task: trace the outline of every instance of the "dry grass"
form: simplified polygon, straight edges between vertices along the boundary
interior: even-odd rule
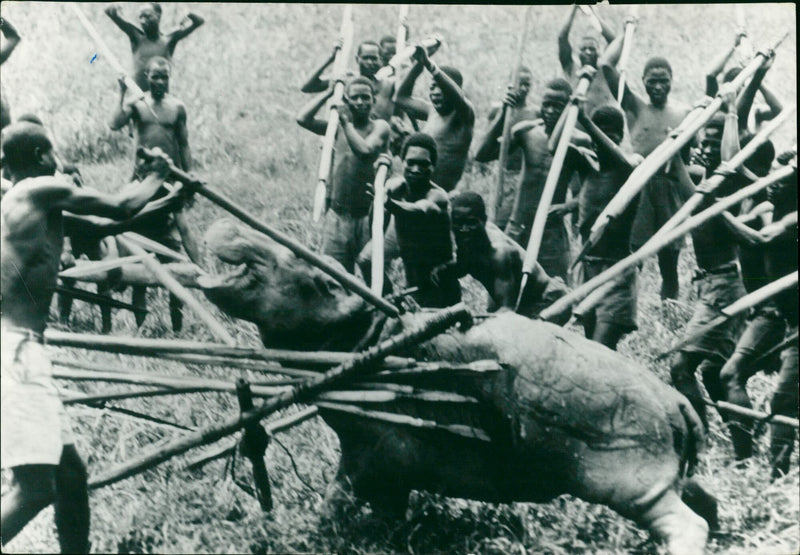
[[[303,481],[295,474],[289,454],[274,441],[266,453],[276,508],[268,515],[235,485],[221,460],[195,472],[181,470],[184,458],[92,494],[92,541],[96,552],[181,552],[526,553],[664,552],[645,533],[606,508],[563,497],[547,504],[492,505],[414,493],[407,522],[393,525],[373,519],[369,509],[353,505],[346,519],[332,523],[320,518],[321,498],[338,462],[338,439],[317,419],[277,437],[291,454]],[[293,115],[306,100],[297,90],[301,80],[328,52],[337,32],[340,5],[164,4],[164,21],[167,28],[188,8],[206,17],[206,25],[177,49],[173,91],[188,105],[190,138],[199,173],[268,222],[315,247],[320,231],[310,224],[310,207],[319,141],[296,126]],[[18,28],[24,40],[3,68],[3,87],[15,115],[36,111],[48,124],[65,159],[79,163],[88,183],[113,190],[129,176],[131,147],[127,135],[109,132],[106,123],[118,99],[114,76],[102,56],[90,64],[95,48],[65,5],[48,3],[2,3],[3,12]],[[720,501],[723,532],[709,542],[710,553],[798,553],[800,543],[797,455],[790,476],[770,484],[764,433],[758,440],[759,455],[742,467],[734,467],[730,445],[716,416],[700,476]],[[447,45],[436,57],[463,69],[466,91],[480,115],[475,135],[482,131],[489,105],[504,89],[523,8],[513,6],[412,6],[410,16],[413,38],[441,32]],[[638,73],[648,55],[665,54],[675,66],[674,96],[688,102],[701,96],[703,64],[733,40],[734,18],[730,5],[644,6],[631,65]],[[69,408],[78,433],[78,447],[93,474],[177,435],[177,431],[97,409]],[[688,279],[693,261],[685,249],[681,259],[682,292],[679,302],[664,308],[657,297],[658,277],[653,262],[646,264],[641,281],[640,331],[624,339],[619,350],[667,379],[667,367],[653,358],[676,340],[689,315],[693,297]],[[746,6],[748,22],[756,39],[769,39],[790,30],[767,82],[788,102],[796,98],[794,5]],[[156,399],[120,402],[121,406],[198,428],[235,413],[235,399],[217,393],[168,400]],[[534,70],[533,97],[547,79],[557,75],[555,38],[566,8],[537,5],[526,61]],[[164,293],[151,294],[152,313],[140,331],[129,314],[115,314],[114,334],[171,337]],[[6,548],[13,552],[53,552],[57,547],[50,508],[42,513]],[[398,10],[392,6],[355,7],[357,35],[376,38],[392,30]],[[161,361],[75,351],[72,355],[162,373],[200,373],[201,369]],[[124,63],[129,59],[127,41],[95,4],[82,7]],[[78,331],[99,331],[99,310],[77,304],[69,328]],[[484,193],[492,176],[492,169],[474,163],[464,176],[470,187]],[[191,214],[199,230],[205,229],[220,213],[201,199]],[[756,405],[764,408],[771,390],[771,378],[756,377],[750,386]],[[257,345],[257,333],[251,324],[228,321],[241,345]],[[198,320],[188,314],[181,338],[212,339]],[[786,125],[777,137],[778,148],[787,148],[796,140],[795,125]],[[486,294],[466,279],[469,303],[481,310]],[[604,6],[603,13],[620,26],[625,8]],[[230,368],[202,369],[205,374],[233,379]],[[237,476],[248,477],[248,465],[238,460]],[[101,387],[69,383],[66,388],[87,390]],[[578,37],[586,25],[579,17],[573,36]]]

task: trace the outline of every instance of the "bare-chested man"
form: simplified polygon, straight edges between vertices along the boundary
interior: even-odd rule
[[[466,99],[462,90],[463,78],[457,69],[447,66],[440,68],[431,61],[425,48],[421,46],[417,46],[414,56],[415,63],[399,86],[397,92],[397,105],[412,118],[425,121],[422,131],[432,137],[436,141],[439,157],[431,180],[447,192],[455,189],[464,171],[472,138],[475,119],[475,113],[471,102]],[[429,94],[430,103],[418,98],[412,97],[414,86],[423,69],[427,69],[432,77]]]
[[[542,97],[541,111],[542,121],[522,121],[512,128],[511,150],[518,148],[522,150],[524,162],[522,174],[518,185],[510,219],[505,229],[506,234],[523,247],[527,248],[533,221],[553,159],[553,153],[549,150],[548,142],[562,113],[571,99],[572,89],[564,79],[559,78],[549,81]],[[567,191],[575,173],[584,176],[596,168],[596,160],[587,136],[579,131],[575,130],[553,197],[541,244],[538,261],[549,276],[561,278],[566,281],[570,262],[570,247],[564,216],[578,207],[577,190],[573,191],[573,199],[567,202]]]
[[[457,257],[456,270],[459,277],[471,275],[485,287],[489,295],[489,311],[504,309],[514,310],[521,283],[524,250],[487,219],[484,201],[478,193],[471,191],[464,191],[451,194],[453,230],[457,247]],[[518,312],[529,317],[533,317],[569,291],[562,279],[549,277],[537,262],[530,275]],[[562,325],[569,319],[569,311],[551,320]]]
[[[386,208],[391,217],[384,239],[385,265],[399,254],[402,259],[408,285],[420,288],[413,298],[423,307],[448,307],[461,300],[460,285],[453,269],[455,262],[455,245],[451,227],[451,206],[446,192],[431,180],[437,161],[437,147],[433,138],[424,133],[414,133],[407,137],[401,150],[404,167],[403,177],[392,177],[386,184],[387,195]],[[363,275],[367,280],[371,276],[372,246],[369,242],[362,251],[358,262]]]
[[[149,60],[147,76],[149,86],[144,98],[137,99],[130,94],[123,80],[121,84],[121,98],[120,105],[113,117],[110,125],[113,130],[120,129],[130,121],[134,123],[136,131],[136,147],[159,148],[173,160],[178,167],[186,171],[191,171],[192,161],[188,140],[187,115],[184,103],[169,93],[170,65],[166,58],[156,57]],[[155,213],[139,222],[132,230],[178,251],[183,245],[192,262],[198,263],[202,261],[201,251],[194,234],[186,222],[183,212],[185,207],[171,214]],[[178,332],[182,327],[182,304],[176,296],[170,294],[170,306],[173,329]],[[144,307],[146,287],[134,286],[132,304]],[[141,164],[137,164],[134,170],[134,178],[141,178]],[[168,193],[164,188],[162,195]]]
[[[528,105],[526,101],[531,86],[532,76],[530,69],[525,66],[519,66],[519,87],[514,91],[511,85],[506,92],[502,104],[496,104],[491,107],[488,117],[490,124],[489,129],[478,141],[474,157],[477,162],[487,162],[499,159],[501,137],[506,118],[506,114],[510,113],[512,118],[512,125],[527,120],[536,120],[540,114],[540,107],[533,105]],[[505,227],[510,216],[511,206],[515,195],[513,186],[505,187],[500,209],[495,216],[495,223],[501,229]],[[520,150],[509,154],[505,169],[508,184],[518,182],[518,175],[522,167],[522,154]]]
[[[105,12],[108,16],[129,38],[133,55],[134,69],[134,79],[136,83],[143,91],[148,91],[149,83],[147,76],[150,60],[155,57],[161,57],[171,61],[175,49],[178,43],[193,32],[204,23],[204,18],[190,12],[177,29],[167,34],[163,34],[160,30],[160,21],[163,10],[158,2],[150,2],[141,4],[139,11],[139,18],[140,28],[122,17],[119,5],[113,4],[107,7]]]
[[[56,164],[51,144],[43,127],[29,122],[13,123],[4,130],[2,144],[4,163],[9,169],[14,186],[3,198],[0,207],[0,286],[2,290],[2,338],[0,350],[2,354],[1,421],[2,467],[11,469],[13,476],[11,490],[2,497],[0,530],[3,548],[44,508],[54,501],[56,526],[62,553],[89,553],[89,511],[86,469],[75,447],[69,422],[53,382],[50,361],[42,343],[52,297],[56,284],[63,241],[63,211],[122,219],[132,216],[154,196],[161,186],[165,173],[150,172],[145,179],[116,195],[108,195],[86,188],[76,188],[72,182],[55,176]]]
[[[643,74],[643,82],[649,100],[644,99],[633,91],[626,82],[622,102],[628,124],[633,151],[646,157],[667,138],[670,131],[678,126],[689,112],[688,106],[669,100],[672,81],[672,67],[666,59],[652,56],[646,63]],[[639,206],[631,234],[631,246],[634,251],[643,245],[680,207],[692,192],[671,172],[662,168],[647,184],[640,195]],[[677,242],[658,252],[659,267],[662,278],[661,299],[677,299],[679,288],[677,266],[681,243]],[[608,48],[600,67],[611,90],[617,90],[619,83],[619,72],[605,60],[622,49],[624,36],[613,42]]]
[[[10,56],[19,43],[21,39],[15,27],[5,18],[0,18],[0,31],[5,39],[3,46],[0,49],[0,65],[2,65]],[[11,123],[11,114],[10,107],[5,98],[4,92],[0,91],[0,130]]]
[[[580,39],[577,58],[574,54],[572,46],[569,40],[569,36],[578,7],[574,3],[567,18],[558,36],[558,52],[559,60],[565,76],[573,88],[577,86],[579,69],[587,65],[596,69],[598,65],[599,51],[600,45],[598,39],[591,35],[585,35]],[[582,104],[587,114],[591,114],[596,107],[615,102],[616,89],[612,92],[604,79],[599,78],[592,81]],[[615,40],[616,36],[612,29],[598,15],[597,20],[600,24],[603,37],[607,43],[611,43]],[[608,60],[615,65],[619,58],[621,50]]]
[[[338,108],[341,129],[337,136],[337,158],[332,182],[327,190],[326,204],[330,209],[326,217],[322,252],[339,261],[347,271],[353,273],[358,255],[370,237],[369,212],[372,200],[365,189],[374,182],[375,174],[374,164],[379,154],[387,150],[389,135],[389,124],[384,120],[370,118],[375,99],[372,82],[364,77],[355,77],[345,87],[344,104]],[[330,87],[329,91],[320,95],[303,108],[297,119],[298,124],[318,135],[325,135],[328,121],[315,116],[333,94],[334,87]]]
[[[584,241],[588,239],[592,226],[597,218],[628,178],[635,167],[642,159],[640,155],[627,155],[618,148],[624,133],[624,117],[622,111],[612,104],[597,107],[589,120],[582,108],[579,114],[579,121],[593,141],[599,162],[599,171],[587,177],[580,192],[578,228]],[[637,271],[635,267],[610,284],[596,306],[581,314],[576,313],[584,327],[586,337],[615,349],[620,339],[626,334],[637,329]],[[631,202],[622,214],[610,222],[606,231],[598,243],[587,252],[583,260],[583,279],[587,281],[605,271],[630,253],[629,245],[631,228],[636,211],[636,204]]]

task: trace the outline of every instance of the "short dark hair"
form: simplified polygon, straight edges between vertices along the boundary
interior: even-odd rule
[[[767,140],[756,148],[755,152],[749,157],[745,165],[760,177],[764,177],[769,171],[776,155],[776,151],[774,145],[771,140]],[[753,138],[754,136],[748,133],[741,138],[740,144],[743,149]]]
[[[485,221],[487,219],[485,203],[481,195],[474,191],[463,191],[451,196],[450,199],[453,207],[459,206],[469,208],[472,213],[480,219]]]
[[[458,86],[460,89],[463,85],[463,77],[460,71],[454,67],[447,65],[440,66],[440,70],[453,80]]]
[[[591,121],[599,127],[608,127],[621,136],[624,134],[624,117],[622,111],[614,105],[606,104],[597,108],[592,112]]]
[[[356,54],[359,56],[361,55],[362,49],[365,45],[370,45],[374,46],[380,50],[380,45],[376,42],[372,40],[366,40],[361,42],[358,46]]]
[[[565,93],[568,97],[572,95],[572,88],[568,81],[562,78],[554,78],[546,83],[546,88],[549,89]]]
[[[170,61],[166,58],[161,56],[155,56],[148,61],[147,66],[148,74],[153,67],[162,67],[166,68],[171,75],[171,65]]]
[[[142,5],[147,5],[151,6],[153,10],[159,17],[159,19],[162,15],[162,8],[159,2],[146,2]]]
[[[27,122],[36,124],[41,126],[45,126],[44,125],[43,121],[36,115],[32,113],[26,113],[21,115],[17,118],[17,122]]]
[[[668,61],[664,58],[659,56],[655,56],[648,59],[644,67],[643,74],[644,75],[652,69],[663,69],[667,70],[671,78],[673,73],[672,68]]]
[[[381,47],[384,43],[391,42],[395,42],[396,44],[396,37],[389,35],[385,35],[380,39],[379,43]]]
[[[365,77],[361,75],[354,77],[347,82],[346,87],[347,92],[351,86],[356,84],[368,86],[374,98],[375,91],[372,81]]]
[[[415,146],[423,148],[429,151],[431,158],[432,165],[436,166],[438,153],[435,140],[428,134],[421,132],[416,132],[409,135],[404,141],[401,150],[401,158],[404,159],[410,146]]]
[[[32,163],[37,150],[48,151],[52,149],[52,143],[48,137],[45,129],[42,125],[28,121],[18,121],[4,128],[2,134],[2,153],[3,163],[12,169],[18,169]]]

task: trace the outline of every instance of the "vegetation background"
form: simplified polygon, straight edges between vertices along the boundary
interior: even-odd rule
[[[266,452],[276,509],[264,515],[256,501],[235,485],[222,460],[195,471],[182,470],[186,458],[178,458],[144,474],[91,494],[93,551],[101,552],[290,552],[527,553],[663,552],[645,533],[608,509],[564,496],[548,504],[492,505],[414,493],[406,523],[387,523],[372,519],[368,508],[353,506],[348,520],[331,524],[320,518],[325,487],[334,474],[338,460],[338,440],[318,418],[278,436]],[[189,135],[198,174],[265,220],[310,246],[319,245],[319,229],[311,223],[310,212],[320,141],[295,125],[295,114],[309,98],[298,91],[302,81],[330,52],[337,35],[343,6],[315,4],[163,4],[162,30],[171,30],[188,10],[204,16],[206,24],[177,47],[171,91],[187,104]],[[128,133],[110,131],[107,124],[119,98],[114,70],[92,42],[65,3],[2,2],[2,15],[18,28],[23,41],[2,69],[2,87],[14,116],[33,111],[46,122],[64,159],[78,164],[88,185],[112,191],[126,182],[131,170],[132,146]],[[734,465],[731,447],[719,419],[714,415],[707,454],[698,473],[720,501],[722,532],[710,540],[710,553],[797,553],[800,548],[800,500],[796,453],[790,475],[770,484],[765,434],[759,438],[759,455],[745,464]],[[465,90],[477,110],[476,137],[483,133],[490,104],[500,99],[508,81],[525,6],[412,5],[409,12],[410,40],[441,33],[446,43],[435,59],[462,69]],[[648,56],[665,55],[675,68],[672,97],[690,104],[703,96],[704,70],[710,59],[733,44],[736,27],[733,5],[642,5],[630,66],[633,87],[643,93],[639,75]],[[692,311],[691,248],[687,243],[681,259],[681,296],[677,302],[662,305],[658,298],[659,277],[651,260],[645,267],[641,282],[639,331],[624,339],[619,350],[668,380],[667,366],[653,359],[677,340]],[[92,475],[177,435],[178,431],[94,408],[69,408],[78,436],[78,445]],[[745,4],[747,26],[756,45],[765,46],[785,32],[789,34],[766,81],[788,105],[797,101],[795,4]],[[535,6],[524,60],[533,70],[532,102],[537,102],[543,83],[559,73],[555,38],[569,10],[565,5]],[[185,397],[119,402],[121,406],[198,428],[235,413],[236,400],[223,394],[199,394]],[[57,353],[131,369],[233,378],[243,374],[254,380],[264,376],[222,368],[190,367],[158,360],[62,350]],[[113,334],[175,338],[168,322],[165,293],[151,292],[151,315],[138,331],[130,313],[115,313]],[[355,5],[356,40],[396,33],[397,5]],[[54,552],[57,548],[51,509],[45,510],[6,548],[10,552]],[[131,64],[128,40],[103,13],[104,3],[80,5],[125,66]],[[69,327],[75,331],[99,332],[99,309],[77,303]],[[471,164],[463,178],[468,187],[485,194],[494,175],[494,165]],[[200,233],[222,214],[203,199],[191,211]],[[766,408],[774,379],[760,376],[752,380],[751,390],[757,408]],[[253,325],[226,319],[242,345],[257,345],[257,334]],[[601,5],[598,12],[620,33],[628,7]],[[198,320],[188,313],[181,338],[213,339]],[[796,140],[796,118],[776,134],[777,150],[790,148]],[[471,280],[465,280],[470,305],[482,311],[486,296]],[[590,26],[578,13],[572,33],[573,44]],[[69,390],[107,389],[90,383],[63,383]],[[246,480],[250,473],[247,462],[237,461],[237,474]],[[136,20],[136,4],[123,6],[126,17]],[[417,92],[424,95],[427,80],[422,77]]]

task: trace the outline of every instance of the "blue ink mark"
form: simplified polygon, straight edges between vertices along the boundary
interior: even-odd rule
[[[97,59],[97,54],[94,54],[94,55],[90,61],[90,64],[93,63],[94,60]]]

